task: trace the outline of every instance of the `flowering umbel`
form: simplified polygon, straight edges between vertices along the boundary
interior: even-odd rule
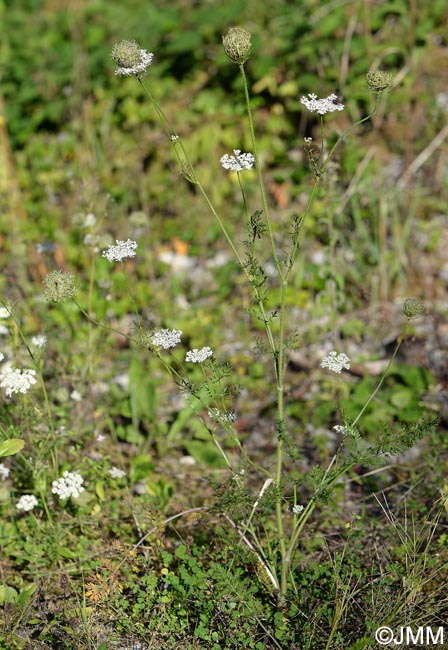
[[[379,94],[381,93],[390,91],[393,85],[393,78],[391,74],[384,71],[378,70],[370,70],[366,75],[366,81],[368,86],[371,91]]]
[[[173,330],[164,329],[155,332],[152,340],[152,344],[157,347],[160,347],[164,349],[168,349],[176,346],[181,341],[182,331],[173,329]]]
[[[337,103],[337,96],[334,94],[329,95],[328,98],[318,99],[316,94],[312,93],[308,93],[308,97],[302,96],[300,103],[306,107],[310,112],[315,112],[321,115],[336,111],[342,111],[345,105]]]
[[[32,385],[37,383],[35,377],[36,371],[32,369],[20,369],[8,368],[0,374],[0,387],[5,389],[5,393],[7,397],[11,397],[11,395],[19,393],[26,394]]]
[[[247,31],[239,27],[231,27],[228,31],[222,38],[224,50],[228,58],[233,62],[240,65],[245,63],[249,59],[251,51],[251,34]]]
[[[82,485],[84,479],[76,472],[63,471],[63,477],[53,481],[52,484],[52,493],[57,494],[61,500],[71,497],[76,498],[86,489]]]
[[[111,262],[116,261],[121,262],[125,259],[135,257],[136,253],[135,252],[137,248],[137,242],[129,239],[126,241],[116,240],[116,245],[110,245],[101,255]]]
[[[30,511],[38,505],[38,499],[33,495],[22,495],[16,504],[16,508],[25,512]]]
[[[108,474],[113,478],[116,479],[120,479],[125,477],[126,476],[126,472],[114,466],[108,470]]]
[[[121,76],[127,76],[134,75],[138,77],[144,74],[153,60],[153,54],[141,48],[139,44],[135,41],[122,40],[122,41],[114,45],[112,51],[111,56],[117,66],[114,74]]]
[[[221,157],[220,161],[223,168],[227,170],[239,172],[245,170],[251,170],[255,162],[255,156],[251,153],[243,153],[238,149],[234,151],[234,156],[226,154]]]
[[[341,373],[342,369],[350,369],[350,360],[348,356],[344,353],[339,353],[339,354],[335,351],[330,351],[327,356],[323,358],[320,364],[322,368],[327,368],[332,371],[338,374]]]
[[[185,360],[188,362],[197,363],[201,363],[205,361],[205,360],[213,355],[213,352],[210,347],[207,346],[200,349],[195,348],[187,352]]]

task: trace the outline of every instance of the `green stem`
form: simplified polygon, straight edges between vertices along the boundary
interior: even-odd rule
[[[254,128],[248,88],[247,78],[245,73],[244,64],[240,64],[239,67],[242,77],[248,117],[254,157],[255,157],[257,175],[263,207],[265,213],[269,236],[271,244],[272,252],[280,279],[283,280],[283,272],[277,253],[273,234],[271,221],[261,171],[260,159],[259,159]]]
[[[253,286],[250,275],[246,267],[223,222],[216,211],[202,184],[197,177],[182,142],[171,123],[148,89],[139,77],[139,81],[152,104],[160,120],[165,131],[170,138],[173,134],[176,138],[176,143],[179,143],[183,156],[183,160],[179,156],[176,149],[175,150],[180,164],[183,170],[188,169],[190,175],[186,176],[190,181],[197,185],[207,204],[212,214],[217,222],[238,262],[250,283]],[[256,287],[253,287],[260,311],[264,320],[266,331],[270,346],[274,355],[276,347],[274,339],[269,324],[269,320],[266,313],[263,302]],[[264,198],[264,204],[267,210],[266,198]],[[264,197],[264,188],[261,193]]]
[[[52,411],[44,378],[42,368],[42,361],[38,362],[29,346],[21,328],[11,312],[10,312],[15,329],[18,334],[21,341],[26,349],[28,354],[39,377],[44,398],[45,410],[47,415],[48,423],[53,439],[56,435]],[[52,463],[54,471],[58,472],[58,453],[57,448],[55,445],[51,452]]]
[[[290,256],[290,260],[288,266],[285,277],[285,281],[288,282],[291,273],[293,269],[298,250],[300,240],[298,234],[295,238],[292,251]],[[302,222],[300,227],[302,228],[308,215],[310,211],[313,200],[318,186],[320,182],[320,177],[317,177],[314,182],[313,187],[308,198],[307,206],[306,206],[303,217]]]
[[[89,383],[90,396],[92,397],[93,374],[94,370],[94,349],[95,349],[93,337],[93,324],[89,319],[88,332],[89,358],[88,361]],[[91,254],[88,294],[88,307],[87,307],[89,315],[92,315],[93,311],[93,292],[94,288],[95,264],[95,256]]]
[[[249,220],[249,215],[248,208],[246,200],[246,198],[244,190],[242,183],[240,172],[237,172],[237,175],[239,184],[241,191],[244,207],[244,211],[246,216],[246,220]]]
[[[239,66],[242,77],[250,132],[256,165],[256,169],[262,202],[265,215],[272,252],[279,277],[282,283],[282,291],[280,305],[280,327],[278,349],[268,323],[265,319],[266,331],[273,356],[277,388],[277,409],[278,431],[275,480],[277,490],[276,505],[276,520],[282,566],[280,591],[282,597],[286,594],[287,584],[287,573],[284,560],[286,551],[284,533],[282,506],[280,488],[283,466],[283,441],[284,403],[284,388],[283,381],[284,369],[283,365],[284,349],[284,328],[285,304],[287,285],[284,272],[279,261],[274,240],[270,215],[265,192],[252,115],[247,79],[243,63]]]
[[[358,126],[372,118],[376,111],[379,105],[379,96],[377,95],[374,107],[372,111],[368,115],[361,119],[356,122],[346,129],[338,138],[329,153],[322,168],[321,173],[324,173],[336,149],[349,132]]]
[[[330,480],[328,479],[330,472],[336,461],[339,455],[342,445],[341,445],[333,457],[323,476],[319,486],[316,490],[315,494],[310,500],[301,514],[296,527],[291,536],[285,556],[285,561],[286,569],[288,572],[295,552],[298,539],[306,523],[316,507],[319,494],[324,487],[330,487],[346,472],[355,464],[355,461],[349,463],[343,466]]]
[[[396,344],[394,351],[376,387],[351,425],[354,428],[360,419],[380,389],[395,359],[403,341],[405,337],[408,321],[405,326],[402,333],[399,337]]]
[[[137,78],[149,99],[155,111],[158,116],[168,138],[173,142],[175,154],[178,161],[183,172],[189,181],[195,184],[197,183],[197,179],[194,170],[182,141],[173,125],[151,93],[140,77]],[[178,148],[180,148],[181,155],[180,156]]]
[[[372,112],[346,129],[337,140],[330,151],[322,167],[320,176],[316,178],[307,203],[302,221],[301,227],[303,227],[305,220],[309,213],[315,197],[316,191],[323,173],[324,174],[329,163],[334,154],[337,147],[351,130],[373,117],[379,105],[379,99],[377,95],[375,104]],[[297,236],[295,240],[291,254],[285,278],[287,281],[294,266],[299,244],[299,237]],[[321,122],[321,137],[323,142],[323,119]],[[323,144],[321,146],[321,151],[323,151]]]
[[[292,535],[288,547],[286,555],[286,562],[288,571],[291,563],[296,544],[306,522],[312,513],[316,505],[316,495],[310,501],[303,512],[297,526]],[[380,389],[395,359],[401,345],[405,337],[407,326],[410,320],[408,320],[398,340],[391,358],[377,386],[366,402],[351,426],[354,427],[362,416],[365,411]],[[320,485],[318,491],[324,487],[331,487],[339,478],[353,467],[356,461],[352,461],[344,465],[329,479],[330,473],[337,460],[342,447],[342,442],[325,472]]]
[[[280,552],[282,564],[280,592],[281,596],[285,596],[287,589],[287,580],[288,568],[286,562],[286,549],[284,533],[281,493],[280,487],[283,469],[283,465],[284,443],[283,438],[285,434],[284,425],[284,345],[286,300],[287,280],[283,278],[282,283],[280,310],[279,335],[278,349],[276,361],[277,373],[277,418],[278,424],[276,476],[275,484],[278,490],[276,500],[276,518]]]

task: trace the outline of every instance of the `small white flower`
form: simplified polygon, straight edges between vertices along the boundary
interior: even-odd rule
[[[235,421],[236,417],[236,413],[232,411],[230,412],[226,412],[222,413],[219,409],[214,407],[209,410],[208,414],[211,419],[222,424],[229,424]]]
[[[88,228],[93,227],[96,223],[96,216],[92,213],[87,213],[85,216],[84,221],[82,225],[83,228]]]
[[[316,112],[321,115],[332,112],[336,111],[340,111],[344,109],[344,105],[336,103],[337,97],[335,94],[332,94],[326,98],[322,99],[318,99],[316,94],[312,93],[308,94],[308,98],[303,96],[300,100],[300,103],[305,106],[308,110],[312,112]]]
[[[157,347],[161,347],[164,349],[168,349],[177,345],[181,341],[181,337],[183,332],[180,330],[175,330],[164,329],[155,332],[152,341],[153,345]]]
[[[10,397],[13,393],[26,393],[32,385],[36,383],[34,376],[37,372],[35,370],[27,369],[23,369],[23,370],[11,368],[0,374],[0,387],[5,389],[6,396]]]
[[[119,76],[128,76],[133,75],[140,76],[145,73],[147,69],[151,64],[154,57],[153,53],[148,52],[144,49],[140,49],[140,61],[132,67],[124,67],[116,66],[115,74]]]
[[[42,334],[34,336],[31,339],[31,343],[34,347],[39,348],[44,348],[47,343],[47,339],[46,335]]]
[[[297,505],[294,505],[292,509],[294,514],[299,515],[304,509],[304,507],[305,506],[296,504]]]
[[[239,172],[245,170],[251,170],[255,162],[255,156],[251,153],[243,153],[239,150],[234,150],[234,156],[230,156],[227,154],[223,155],[220,160],[222,167],[227,170]]]
[[[174,134],[170,136],[170,138],[172,142],[176,142],[179,138],[179,136]]]
[[[33,495],[22,495],[16,505],[16,509],[24,511],[31,511],[34,507],[38,505],[38,499]]]
[[[10,317],[10,313],[8,309],[5,307],[0,307],[0,319],[5,319]]]
[[[333,430],[342,435],[347,436],[359,437],[359,433],[357,429],[356,428],[349,425],[334,425]]]
[[[4,359],[5,358],[3,353],[1,351],[0,354],[0,361],[3,361]]]
[[[82,397],[81,393],[77,390],[76,389],[71,392],[70,397],[73,401],[80,402],[82,401]]]
[[[0,463],[0,478],[1,480],[5,480],[9,475],[11,470],[2,463]]]
[[[103,251],[102,256],[106,258],[111,262],[116,261],[120,262],[125,259],[135,257],[135,251],[137,247],[137,243],[129,239],[125,243],[125,241],[116,240],[116,245],[110,245],[107,250]]]
[[[126,476],[126,472],[114,466],[108,470],[108,474],[113,478],[119,479],[124,477]]]
[[[214,354],[210,347],[206,346],[199,350],[195,349],[187,352],[185,360],[188,362],[201,363]]]
[[[342,368],[350,369],[350,360],[348,356],[344,353],[339,354],[335,351],[331,351],[322,361],[320,365],[323,368],[327,368],[332,371],[336,373],[341,373]]]
[[[58,494],[58,495],[61,500],[71,497],[77,498],[84,489],[82,486],[84,479],[79,474],[66,471],[63,472],[63,477],[52,482],[52,493]]]

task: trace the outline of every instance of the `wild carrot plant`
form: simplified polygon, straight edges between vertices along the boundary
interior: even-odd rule
[[[266,477],[245,518],[238,523],[233,522],[231,511],[223,513],[240,538],[256,555],[281,603],[293,586],[292,568],[300,534],[317,505],[328,498],[335,484],[357,463],[374,463],[387,451],[387,436],[376,445],[369,445],[361,438],[362,415],[379,390],[406,333],[406,323],[389,364],[375,389],[355,419],[334,427],[341,440],[338,448],[327,468],[315,467],[309,475],[314,487],[311,497],[302,503],[299,488],[303,479],[292,478],[293,494],[288,496],[287,484],[291,479],[285,469],[285,457],[296,459],[300,454],[293,436],[287,428],[285,414],[285,376],[288,346],[293,334],[288,318],[287,297],[299,254],[306,245],[305,235],[306,223],[321,184],[337,148],[354,128],[372,119],[382,94],[392,88],[393,80],[390,74],[377,70],[368,72],[367,85],[377,95],[373,111],[339,135],[332,146],[328,145],[326,115],[345,110],[334,93],[321,100],[314,94],[302,97],[301,104],[309,111],[317,115],[320,127],[319,141],[315,144],[312,138],[305,138],[304,149],[308,157],[313,180],[305,210],[300,214],[294,214],[284,226],[285,241],[278,240],[271,214],[264,182],[245,67],[251,53],[251,34],[236,26],[223,35],[224,50],[230,61],[237,66],[242,79],[248,126],[252,152],[243,152],[237,148],[221,157],[220,162],[224,170],[237,175],[242,207],[247,226],[247,234],[242,246],[232,238],[224,218],[214,206],[206,187],[202,183],[188,154],[188,144],[184,142],[159,103],[145,75],[154,58],[134,41],[122,41],[113,48],[112,57],[117,65],[116,74],[136,77],[153,107],[187,181],[196,186],[208,206],[252,291],[254,306],[250,315],[264,326],[265,338],[262,347],[271,359],[276,398],[275,467],[255,467]],[[200,364],[203,380],[195,384],[185,377],[179,363],[167,364],[181,387],[196,397],[214,424],[205,424],[232,474],[234,483],[243,489],[244,473],[230,461],[214,430],[217,424],[239,448],[244,467],[254,466],[238,439],[232,408],[231,368],[217,360],[220,353],[204,347],[187,352],[184,363]],[[258,246],[267,237],[280,297],[272,308],[272,282],[260,257]],[[180,344],[181,332],[177,330],[163,330],[155,333],[149,347],[160,352]],[[244,187],[245,172],[255,169],[259,191],[259,206],[251,214]],[[322,361],[321,366],[337,374],[350,368],[350,360],[345,353],[332,350]],[[269,494],[274,509],[275,540],[260,532],[267,529],[257,511]],[[407,320],[421,312],[421,306],[410,299],[405,303],[403,311]],[[403,445],[411,444],[420,433],[413,431],[404,436]]]
[[[367,84],[377,96],[373,111],[349,127],[333,141],[328,135],[327,117],[345,110],[335,94],[320,99],[314,93],[300,99],[303,108],[317,116],[319,136],[317,142],[307,136],[303,143],[312,178],[305,209],[290,216],[280,232],[272,216],[265,184],[245,66],[251,54],[251,34],[238,27],[229,30],[222,39],[225,53],[241,76],[251,152],[236,148],[222,155],[220,162],[224,174],[235,174],[241,195],[241,209],[246,225],[245,239],[241,243],[233,237],[225,218],[215,206],[188,153],[188,146],[160,105],[146,74],[155,57],[134,41],[123,41],[114,46],[112,54],[118,76],[134,76],[143,89],[157,116],[184,178],[193,185],[208,207],[239,267],[252,303],[249,315],[263,328],[264,337],[256,343],[259,352],[269,359],[274,383],[270,390],[275,396],[275,462],[261,463],[247,452],[235,424],[234,402],[238,389],[233,368],[202,338],[199,326],[191,349],[181,351],[183,333],[172,316],[171,327],[146,327],[125,262],[138,255],[138,243],[122,233],[122,238],[104,248],[101,255],[108,263],[120,265],[135,315],[134,332],[130,334],[95,317],[91,302],[96,260],[92,257],[86,307],[77,295],[79,287],[72,274],[54,270],[45,278],[45,299],[56,308],[59,303],[72,299],[89,324],[89,355],[93,355],[92,325],[122,336],[144,353],[151,351],[184,393],[188,394],[195,414],[203,423],[229,472],[229,480],[222,486],[218,486],[215,509],[235,532],[235,544],[247,546],[258,565],[260,580],[270,588],[281,605],[295,591],[294,568],[300,536],[317,506],[329,501],[335,487],[356,463],[368,465],[381,463],[415,442],[426,430],[425,425],[410,427],[397,436],[396,432],[385,429],[376,442],[367,442],[362,435],[363,414],[379,391],[405,337],[409,320],[422,313],[422,304],[410,298],[403,304],[404,324],[388,366],[357,416],[349,420],[340,413],[340,423],[333,427],[339,441],[335,453],[325,467],[317,464],[304,476],[295,468],[302,452],[293,431],[289,430],[286,414],[285,377],[289,349],[296,344],[297,334],[289,316],[288,295],[295,282],[297,263],[306,246],[306,229],[316,196],[322,197],[322,184],[338,147],[357,126],[372,119],[383,93],[391,89],[393,80],[389,74],[377,70],[367,73]],[[8,394],[23,392],[39,377],[50,428],[54,433],[55,427],[39,359],[18,328],[19,336],[31,359],[34,368],[0,374],[0,387]],[[83,477],[78,471],[66,469],[60,473],[56,444],[52,451],[54,479],[51,484],[52,498],[77,500],[85,490]],[[353,360],[336,344],[321,360],[321,367],[341,379]],[[246,175],[255,171],[259,195],[249,200],[245,189]],[[16,506],[22,512],[32,511],[39,502],[33,494],[24,494]],[[107,471],[113,480],[125,478],[121,469],[114,466]],[[330,253],[334,254],[334,239],[330,231]],[[229,443],[237,452],[237,458],[228,452]],[[48,514],[44,493],[38,493]],[[89,378],[93,376],[93,363],[89,360]],[[269,262],[263,259],[265,247],[269,252]],[[206,506],[186,511],[207,510]],[[249,208],[255,200],[256,210]],[[145,534],[135,546],[144,542]]]

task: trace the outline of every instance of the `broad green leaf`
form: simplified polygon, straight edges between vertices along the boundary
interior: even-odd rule
[[[57,545],[57,551],[60,556],[69,559],[74,559],[76,556],[71,550],[61,545]]]
[[[151,475],[154,469],[154,462],[149,454],[141,454],[131,459],[131,479],[133,482],[137,482],[146,478]]]
[[[184,443],[189,454],[199,463],[213,467],[226,467],[226,464],[222,456],[214,444],[211,442],[196,440],[191,440]]]
[[[0,585],[0,603],[1,605],[9,603],[13,603],[17,602],[18,598],[18,592],[12,587],[4,585]]]
[[[0,445],[0,457],[10,456],[18,453],[21,451],[25,444],[23,440],[15,438],[11,438],[11,439],[3,441]]]
[[[105,499],[105,494],[104,483],[105,482],[97,480],[95,484],[95,491],[100,501],[104,501]]]
[[[24,605],[28,603],[32,596],[35,592],[37,588],[37,583],[33,583],[25,587],[21,590],[17,601],[20,605]]]

